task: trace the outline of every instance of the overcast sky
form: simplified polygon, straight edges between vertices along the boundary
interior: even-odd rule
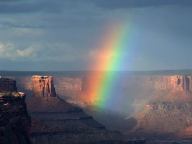
[[[131,42],[129,54],[124,63],[122,70],[151,70],[174,69],[192,69],[192,0],[0,0],[0,70],[86,70],[90,67],[93,53],[97,48],[96,46],[103,34],[109,24],[118,21],[120,22],[127,21],[130,25],[131,32],[129,36]]]

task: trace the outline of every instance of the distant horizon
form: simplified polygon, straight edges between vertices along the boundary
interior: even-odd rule
[[[85,71],[90,71],[105,72],[109,71],[114,72],[159,72],[163,71],[161,72],[166,71],[192,71],[192,69],[155,69],[153,70],[0,70],[0,72],[65,72],[65,71],[69,72],[78,71],[76,72],[80,71],[84,72]]]
[[[90,73],[101,73],[102,76],[102,73],[119,73],[123,75],[125,74],[134,75],[191,75],[192,73],[192,69],[182,69],[180,70],[160,70],[142,71],[102,71],[84,70],[76,70],[54,71],[19,71],[7,70],[9,71],[4,70],[0,70],[0,76],[23,76],[40,75],[44,75],[61,76],[67,76],[71,77],[82,76],[90,75]]]

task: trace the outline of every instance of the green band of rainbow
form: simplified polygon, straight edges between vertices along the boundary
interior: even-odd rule
[[[90,73],[89,79],[89,83],[90,87],[88,91],[89,100],[97,106],[101,108],[105,107],[107,102],[110,98],[112,95],[112,91],[115,80],[117,76],[115,72],[114,71],[121,69],[121,64],[124,59],[124,55],[126,55],[127,51],[128,51],[127,46],[129,38],[128,37],[129,30],[127,26],[115,25],[110,28],[107,33],[103,43],[102,44],[101,48],[99,48],[99,52],[95,60],[96,61],[94,65],[93,64],[92,69],[94,69],[102,71],[103,72],[94,72]]]

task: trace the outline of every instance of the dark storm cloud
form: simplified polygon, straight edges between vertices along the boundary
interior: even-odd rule
[[[156,6],[173,5],[188,6],[192,6],[192,0],[71,0],[64,0],[66,1],[58,0],[32,0],[0,0],[0,13],[24,13],[43,12],[60,12],[61,10],[65,10],[65,8],[73,7],[71,8],[73,8],[80,4],[82,7],[88,3],[93,4],[98,7],[113,9],[124,8],[130,8],[145,7]]]
[[[24,0],[0,0],[0,2],[5,2],[3,3],[12,2],[19,2]]]
[[[192,5],[192,0],[94,0],[91,2],[93,2],[98,6],[105,8],[129,8],[144,7],[148,7],[153,6],[158,7],[156,6],[172,5],[178,5],[187,6]]]
[[[4,0],[0,0],[0,14],[10,14],[15,13],[13,14],[22,13],[26,13],[43,12],[59,12],[61,7],[60,6],[60,0],[53,1],[49,0],[31,0],[7,0],[9,1]]]

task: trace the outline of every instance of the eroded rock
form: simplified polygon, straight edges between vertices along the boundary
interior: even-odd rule
[[[54,86],[53,77],[51,76],[42,76],[36,75],[32,77],[32,89],[34,96],[38,96],[47,98],[50,97],[56,97],[55,87]]]

